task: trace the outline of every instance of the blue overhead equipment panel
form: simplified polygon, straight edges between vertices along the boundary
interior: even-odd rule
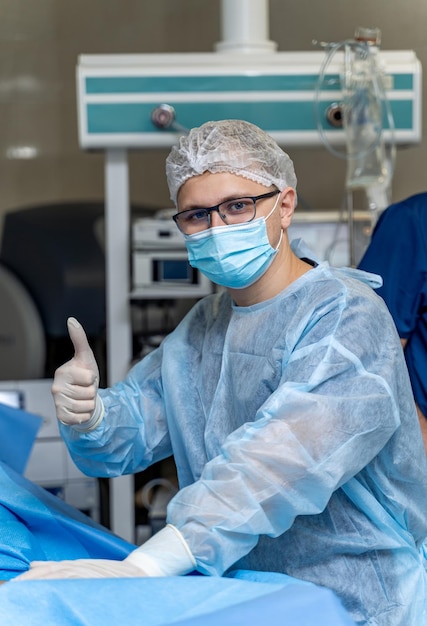
[[[288,146],[321,145],[321,133],[333,142],[345,143],[344,133],[335,114],[341,98],[341,77],[344,65],[343,55],[337,55],[327,68],[327,73],[319,80],[325,55],[322,51],[307,52],[278,52],[270,54],[238,54],[204,53],[80,56],[77,71],[80,146],[84,149],[121,147],[130,148],[152,148],[169,147],[175,143],[179,132],[212,120],[232,118],[244,119],[258,125],[271,134],[278,143]],[[395,132],[394,141],[398,144],[412,144],[421,141],[421,65],[413,51],[381,51],[378,56],[385,73],[385,90],[394,120]],[[174,109],[176,124],[166,129],[157,127],[151,118],[154,110],[165,103]],[[387,140],[387,119],[383,124]]]

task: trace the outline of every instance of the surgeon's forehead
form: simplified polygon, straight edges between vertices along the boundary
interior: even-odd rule
[[[253,196],[265,193],[268,188],[261,184],[238,175],[229,172],[215,173],[206,172],[201,175],[192,177],[185,181],[179,190],[177,198],[178,210],[182,211],[195,206],[200,207],[208,207],[213,206],[227,199],[245,196]]]

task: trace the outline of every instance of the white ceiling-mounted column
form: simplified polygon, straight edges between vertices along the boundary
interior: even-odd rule
[[[276,51],[277,47],[276,43],[268,39],[269,31],[269,0],[221,0],[221,32],[222,40],[215,45],[216,52],[221,52],[228,53],[232,52],[245,53],[270,53]]]

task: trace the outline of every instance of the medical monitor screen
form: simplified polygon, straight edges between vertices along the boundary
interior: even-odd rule
[[[186,259],[166,259],[156,261],[156,274],[155,279],[159,282],[179,283],[194,284],[194,279],[193,270]]]

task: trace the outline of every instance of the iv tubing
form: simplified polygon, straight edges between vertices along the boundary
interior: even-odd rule
[[[335,55],[340,50],[344,49],[345,59],[344,71],[347,75],[350,66],[349,59],[350,51],[358,49],[364,53],[370,61],[373,67],[372,56],[368,45],[360,43],[354,40],[346,40],[336,43],[324,44],[329,49],[320,68],[319,77],[316,86],[314,99],[315,103],[315,116],[317,129],[322,142],[328,151],[339,158],[344,159],[348,159],[347,152],[335,149],[327,138],[319,116],[320,98],[321,86],[325,81],[325,77],[327,70]],[[394,169],[396,149],[394,135],[394,122],[389,101],[387,97],[384,89],[381,85],[381,81],[375,72],[372,72],[372,82],[377,99],[384,103],[389,129],[391,134],[390,149],[390,160],[391,166],[389,175],[391,179]],[[369,152],[375,148],[377,144],[373,144]],[[378,142],[380,138],[381,130],[378,134]],[[365,153],[356,156],[363,156]]]

